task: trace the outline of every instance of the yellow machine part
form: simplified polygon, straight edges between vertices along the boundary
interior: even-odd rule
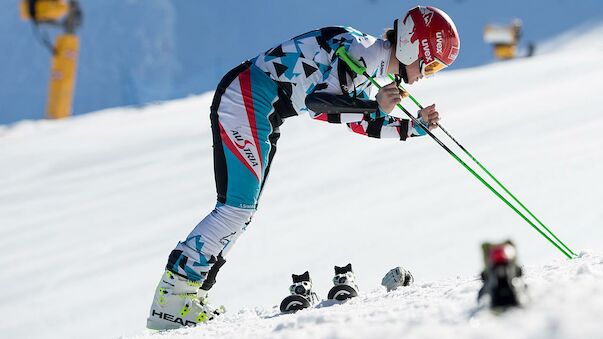
[[[494,46],[494,50],[495,56],[499,59],[505,60],[515,58],[516,54],[516,45],[506,44],[500,44]]]
[[[52,61],[51,75],[48,100],[47,115],[50,118],[55,119],[68,117],[71,113],[75,83],[77,62],[79,50],[79,39],[76,35],[70,34],[66,34],[58,37],[55,46],[55,54]]]
[[[55,21],[60,19],[66,15],[69,10],[69,4],[63,0],[36,0],[35,5],[36,21]],[[22,20],[32,20],[29,9],[30,3],[28,0],[22,0],[20,4],[20,12]]]

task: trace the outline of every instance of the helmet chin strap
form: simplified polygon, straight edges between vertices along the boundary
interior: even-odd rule
[[[399,66],[398,75],[403,79],[404,83],[408,84],[408,76],[406,71],[406,67],[403,63],[399,62],[398,61]]]
[[[406,66],[398,60],[398,64],[399,68],[398,72],[398,76],[402,78],[404,82],[404,83],[408,84],[408,76],[406,70]],[[398,24],[398,19],[396,19],[395,21],[394,19],[393,29],[394,29],[396,33],[395,37],[395,41],[398,41],[398,28],[397,30]],[[396,48],[398,47],[394,45],[392,53],[396,53]]]

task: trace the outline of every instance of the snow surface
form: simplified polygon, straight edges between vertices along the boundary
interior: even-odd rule
[[[228,258],[210,298],[230,310],[226,317],[206,326],[158,335],[147,335],[143,330],[152,295],[170,250],[213,208],[215,198],[208,113],[212,93],[147,107],[113,109],[61,121],[27,121],[0,128],[0,279],[4,293],[0,301],[0,331],[2,338],[33,338],[198,337],[209,335],[303,338],[394,337],[410,334],[414,337],[503,338],[603,338],[603,327],[599,326],[602,304],[603,186],[599,175],[603,172],[603,124],[601,86],[603,65],[592,61],[603,57],[603,26],[579,37],[587,42],[578,54],[572,47],[526,59],[449,72],[413,86],[413,93],[427,104],[435,99],[443,116],[442,124],[572,248],[582,252],[581,258],[568,262],[427,137],[405,141],[366,139],[336,126],[302,117],[286,120],[269,181],[253,223]],[[495,319],[486,315],[469,320],[479,285],[475,278],[481,268],[479,243],[512,238],[518,244],[521,262],[526,265],[534,306]],[[363,296],[346,304],[272,318],[273,308],[287,293],[291,274],[309,270],[319,293],[324,296],[330,287],[333,265],[342,265],[352,262]],[[397,265],[404,265],[415,274],[416,286],[387,295],[378,285],[384,272]]]
[[[516,309],[498,316],[481,307],[476,307],[476,293],[482,283],[476,278],[456,278],[420,283],[387,293],[384,289],[375,289],[341,305],[325,301],[315,309],[304,310],[297,313],[280,315],[277,307],[272,309],[250,308],[226,315],[215,321],[193,328],[134,336],[129,339],[226,338],[468,338],[516,339],[529,338],[601,338],[603,331],[597,318],[603,311],[603,258],[600,253],[596,255],[582,253],[579,259],[568,262],[558,262],[540,267],[526,267],[527,272],[526,281],[530,288],[530,295],[533,300],[526,309]]]

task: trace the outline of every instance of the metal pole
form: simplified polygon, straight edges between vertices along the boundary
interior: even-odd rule
[[[425,126],[407,110],[401,105],[401,104],[397,104],[397,107],[403,111],[418,127],[422,129],[457,161],[492,192],[531,226],[541,235],[568,258],[572,260],[572,256],[562,248],[530,220],[497,191],[461,159]],[[379,89],[382,87],[366,72],[366,68],[353,61],[346,51],[344,47],[339,47],[336,51],[336,55],[344,61],[356,73],[364,76],[375,86]]]
[[[470,158],[498,185],[520,206],[533,218],[558,242],[570,253],[574,256],[577,255],[562,241],[545,225],[517,198],[488,170],[461,144],[445,129],[438,123],[437,126]],[[407,93],[408,93],[410,99],[421,109],[424,107],[403,87],[400,84],[398,87]],[[396,80],[390,73],[389,78],[394,81]]]

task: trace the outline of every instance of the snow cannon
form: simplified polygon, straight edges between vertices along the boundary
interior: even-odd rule
[[[497,59],[502,60],[507,60],[515,58],[518,56],[517,48],[522,32],[522,21],[518,19],[514,19],[511,24],[507,26],[492,24],[487,25],[484,30],[484,42],[492,45],[494,49],[494,54]],[[530,44],[528,48],[527,56],[531,56],[533,53],[533,44]]]
[[[330,290],[328,294],[328,299],[332,300],[343,301],[357,296],[359,290],[357,285],[355,282],[355,277],[351,264],[347,264],[346,266],[342,267],[334,266],[335,274],[333,280],[334,286]]]
[[[481,274],[483,285],[478,294],[478,300],[481,304],[489,306],[494,312],[503,311],[512,307],[520,307],[528,303],[527,286],[522,278],[523,274],[522,269],[517,263],[517,250],[512,241],[508,240],[504,242],[496,244],[485,242],[482,246],[483,258],[485,267]]]
[[[81,24],[82,12],[77,0],[71,0],[67,2],[63,0],[22,0],[20,6],[22,19],[33,23],[38,36],[43,44],[52,53],[51,72],[46,116],[53,119],[64,118],[71,115],[76,75],[76,69],[79,50],[79,39],[75,32]],[[58,35],[54,44],[48,39],[48,32],[41,33],[42,27],[62,27],[63,33]]]
[[[312,306],[318,302],[318,297],[312,290],[312,281],[307,271],[300,275],[292,274],[293,283],[289,288],[291,295],[284,298],[280,305],[281,312],[286,313],[293,313]]]
[[[20,7],[21,19],[26,20],[30,20],[40,22],[54,22],[64,17],[69,11],[69,4],[63,0],[21,0]]]

